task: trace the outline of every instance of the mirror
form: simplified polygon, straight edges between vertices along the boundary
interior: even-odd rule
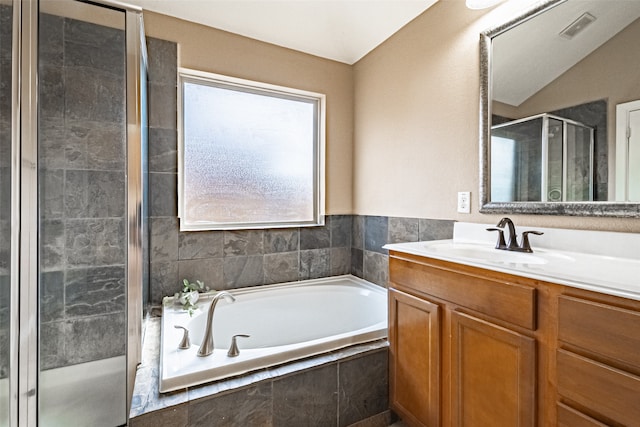
[[[640,217],[640,199],[637,195],[639,161],[634,160],[640,150],[640,138],[629,138],[626,129],[640,126],[640,101],[640,79],[636,76],[640,65],[640,52],[636,45],[640,35],[640,0],[617,1],[603,0],[549,0],[511,21],[482,33],[480,37],[480,128],[480,186],[481,212],[632,217]]]

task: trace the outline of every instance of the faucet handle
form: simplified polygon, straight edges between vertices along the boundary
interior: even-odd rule
[[[227,355],[229,357],[234,357],[239,356],[240,352],[237,345],[236,340],[237,337],[248,338],[250,337],[250,335],[244,334],[237,334],[232,337],[232,340]]]
[[[178,347],[180,349],[186,349],[190,348],[190,345],[189,330],[185,327],[177,325],[174,325],[174,328],[178,329],[182,329],[184,331],[182,339],[179,344]]]
[[[529,241],[529,234],[539,235],[543,235],[544,233],[539,231],[535,231],[529,230],[531,231],[526,231],[522,233],[522,240],[520,249],[523,253],[524,252],[532,253],[533,251],[531,248]]]
[[[497,231],[498,233],[498,240],[495,247],[497,249],[506,249],[507,247],[504,236],[504,230],[500,228],[488,228],[485,230],[490,231]]]

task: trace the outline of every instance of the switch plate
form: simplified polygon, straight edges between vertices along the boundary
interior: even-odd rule
[[[460,213],[465,213],[469,214],[471,212],[470,209],[470,192],[458,192],[457,212]]]

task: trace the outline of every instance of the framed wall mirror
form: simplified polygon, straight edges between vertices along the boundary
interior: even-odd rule
[[[640,67],[640,49],[636,46],[640,36],[640,0],[548,0],[507,23],[480,34],[480,212],[597,216],[640,217],[640,78],[637,71]]]

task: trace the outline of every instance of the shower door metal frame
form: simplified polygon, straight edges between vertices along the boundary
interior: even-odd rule
[[[12,71],[12,165],[11,247],[10,370],[10,427],[34,427],[38,425],[39,330],[38,189],[38,40],[39,0],[14,0]],[[143,117],[141,99],[140,73],[146,65],[146,49],[141,8],[114,1],[99,0],[85,2],[125,12],[126,60],[127,208],[127,330],[126,366],[127,374],[125,415],[128,420],[135,369],[140,359],[142,310],[143,239],[146,235],[143,231],[144,217],[143,198],[144,168],[141,153]]]

